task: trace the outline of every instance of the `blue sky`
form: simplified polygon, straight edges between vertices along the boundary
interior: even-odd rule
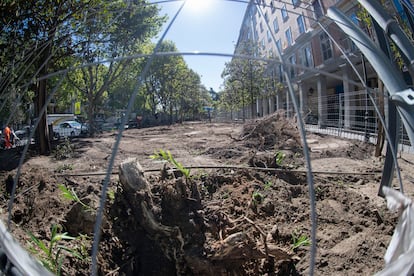
[[[174,42],[180,52],[191,52],[196,51],[217,53],[232,54],[239,35],[239,32],[247,4],[238,2],[221,0],[187,0],[187,1],[165,38]],[[222,83],[221,74],[224,68],[224,64],[231,59],[229,58],[213,56],[184,56],[184,58],[190,68],[197,72],[201,77],[202,83],[208,89],[212,88],[218,92]],[[172,1],[158,4],[161,9],[161,14],[167,14],[169,18],[162,31],[163,32],[184,1]]]

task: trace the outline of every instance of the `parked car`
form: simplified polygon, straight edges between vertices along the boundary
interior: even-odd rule
[[[15,131],[14,132],[17,138],[16,140],[15,138],[14,144],[17,146],[21,146],[25,145],[29,142],[29,138],[31,131],[34,131],[33,126],[23,126],[22,128]],[[34,136],[33,138],[32,136],[30,143],[30,144],[34,144],[35,142]]]
[[[53,126],[54,137],[59,140],[61,138],[72,137],[76,137],[80,135],[82,131],[82,126],[79,122],[75,121],[64,121],[55,126]]]

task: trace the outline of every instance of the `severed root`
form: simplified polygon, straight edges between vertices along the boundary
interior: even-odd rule
[[[154,208],[153,203],[152,196],[149,184],[144,177],[142,168],[136,159],[130,159],[120,164],[120,181],[123,186],[127,200],[131,206],[133,211],[133,214],[138,224],[147,232],[148,236],[159,244],[167,258],[173,261],[177,264],[183,264],[182,259],[184,255],[183,249],[184,243],[180,229],[177,227],[166,226],[160,223],[156,220],[152,210]],[[186,270],[182,267],[177,267],[177,271]]]
[[[185,181],[181,178],[171,179],[162,183],[159,193],[161,200],[153,197],[150,185],[144,176],[143,171],[137,159],[130,159],[121,164],[119,170],[120,181],[123,187],[124,200],[130,205],[134,219],[134,223],[145,231],[147,236],[156,243],[163,253],[175,266],[177,275],[223,275],[230,272],[236,275],[243,274],[242,268],[248,264],[255,264],[258,272],[260,267],[259,260],[272,264],[279,260],[292,260],[291,255],[274,244],[269,243],[263,230],[251,220],[244,216],[233,220],[218,208],[211,207],[211,212],[216,214],[225,223],[216,229],[221,235],[220,240],[206,239],[206,233],[209,227],[205,223],[206,219],[201,198],[196,184],[190,181]],[[261,241],[256,239],[255,235],[246,230],[253,228],[262,235]],[[155,202],[160,202],[160,206],[155,206]],[[161,217],[156,210],[161,210]]]

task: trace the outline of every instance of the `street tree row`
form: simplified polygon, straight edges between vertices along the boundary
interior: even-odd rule
[[[167,55],[151,57],[155,47],[151,41],[167,18],[159,15],[159,7],[146,1],[118,1],[96,0],[35,1],[15,0],[0,3],[1,26],[0,45],[0,115],[3,123],[20,123],[33,119],[38,124],[36,136],[41,154],[49,153],[51,149],[46,116],[47,112],[64,112],[70,109],[75,101],[81,103],[83,116],[89,121],[92,135],[96,129],[95,115],[119,109],[125,109],[132,94],[136,94],[133,110],[140,113],[149,113],[156,114],[160,110],[170,116],[172,121],[173,112],[182,120],[191,114],[196,115],[209,100],[208,92],[201,84],[199,75],[188,67],[181,55]],[[157,51],[177,52],[174,43],[167,41],[158,46]],[[143,74],[143,69],[150,59],[151,63],[147,74]]]

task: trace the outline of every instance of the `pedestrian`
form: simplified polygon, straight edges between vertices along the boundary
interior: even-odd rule
[[[4,131],[5,143],[5,147],[6,149],[10,149],[12,147],[11,140],[11,129],[9,124],[5,127]]]

